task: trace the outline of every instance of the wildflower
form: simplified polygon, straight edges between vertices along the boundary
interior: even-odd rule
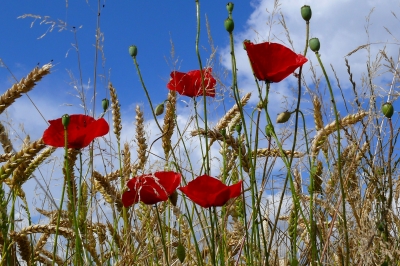
[[[186,73],[174,71],[170,74],[171,78],[166,87],[171,90],[177,91],[179,94],[190,97],[202,96],[203,92],[201,74],[200,70],[193,70]],[[204,85],[206,92],[206,96],[215,97],[215,88],[216,82],[215,78],[211,74],[213,68],[205,68],[203,71],[204,81]]]
[[[128,207],[141,201],[146,204],[150,205],[155,204],[162,201],[166,201],[170,195],[174,193],[176,189],[179,185],[181,181],[181,175],[172,171],[166,172],[163,171],[152,174],[148,174],[136,177],[128,181],[127,186],[130,189],[122,194],[122,202],[125,207]]]
[[[189,182],[187,186],[179,188],[182,192],[194,202],[204,208],[220,206],[224,206],[229,199],[237,197],[241,194],[242,190],[242,181],[230,186],[225,185],[219,180],[210,176],[206,175],[202,175],[193,180],[194,181]]]
[[[75,114],[70,116],[69,117],[69,123],[67,128],[67,132],[68,148],[73,148],[78,149],[83,148],[89,145],[95,138],[103,136],[109,132],[109,126],[107,122],[102,118],[97,120],[90,116],[79,114]],[[44,132],[43,136],[43,140],[45,144],[56,147],[65,147],[64,131],[64,127],[62,121],[62,117],[58,119],[49,121],[50,125]]]
[[[256,44],[254,44],[247,40],[244,40],[244,47],[247,52],[254,74],[259,79],[268,82],[280,82],[292,73],[299,67],[308,61],[304,56],[295,53],[288,48],[280,44],[267,42]]]

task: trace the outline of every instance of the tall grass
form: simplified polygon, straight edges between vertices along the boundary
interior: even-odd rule
[[[137,74],[152,110],[145,110],[139,105],[135,110],[135,132],[129,132],[133,137],[132,142],[124,142],[120,135],[124,132],[119,102],[122,92],[109,83],[110,107],[105,106],[102,117],[111,112],[110,133],[83,149],[66,149],[64,155],[56,155],[56,148],[45,145],[42,139],[31,141],[28,137],[21,148],[15,148],[10,135],[11,130],[6,123],[0,124],[0,142],[2,146],[0,173],[0,244],[2,265],[398,265],[400,261],[398,231],[400,224],[398,201],[400,194],[399,159],[396,153],[398,133],[397,127],[398,113],[390,118],[381,112],[382,103],[396,100],[393,95],[398,81],[398,62],[381,50],[374,61],[367,64],[363,84],[357,84],[352,75],[352,67],[346,59],[342,67],[347,70],[349,81],[338,80],[335,70],[325,69],[321,56],[309,50],[309,34],[312,30],[312,22],[305,22],[304,56],[317,58],[318,66],[307,64],[296,70],[296,96],[289,120],[280,125],[270,117],[270,94],[276,84],[254,79],[254,90],[250,93],[241,92],[237,72],[234,30],[228,32],[232,69],[229,81],[218,79],[219,85],[229,88],[229,92],[213,98],[206,96],[203,71],[201,96],[186,99],[192,108],[191,114],[183,114],[178,105],[179,94],[165,89],[164,111],[160,111],[149,95],[139,64],[143,58],[138,54],[133,55],[132,72]],[[243,180],[243,193],[220,207],[201,208],[182,193],[170,195],[170,199],[150,206],[140,202],[128,208],[123,207],[122,196],[127,189],[127,181],[138,176],[159,171],[173,171],[182,174],[181,186],[204,174],[216,177],[228,186]],[[56,156],[66,163],[55,170],[62,178],[64,200],[57,204],[49,189],[44,188],[46,201],[51,201],[50,205],[38,202],[34,205],[27,201],[24,184]],[[0,114],[23,95],[34,89],[36,84],[50,74],[53,66],[49,64],[34,69],[0,96]],[[377,95],[375,81],[378,68],[383,68],[392,74],[391,89],[387,95]],[[202,60],[198,43],[201,32],[201,1],[196,0],[196,49],[193,54],[198,58],[198,65],[192,69],[202,69],[209,65]],[[91,113],[85,99],[93,97],[92,111],[100,101],[96,97],[96,86],[93,95],[86,95],[81,81],[82,90],[79,94],[87,114]],[[96,63],[100,52],[100,35],[96,35]],[[39,212],[45,218],[33,223],[31,215]],[[15,226],[20,216],[28,221],[23,227]],[[210,108],[216,101],[228,106],[226,113],[222,105]],[[254,107],[249,101],[252,96],[260,100]],[[349,56],[361,49],[369,48],[369,43],[351,52]],[[339,85],[346,82],[351,88],[345,90]],[[234,21],[234,11],[229,10],[228,17]],[[152,112],[152,118],[146,118],[145,111]],[[333,76],[338,84],[332,84]]]

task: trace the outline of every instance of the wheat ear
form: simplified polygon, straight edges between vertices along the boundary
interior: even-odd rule
[[[22,234],[19,234],[13,231],[9,233],[11,234],[10,235],[11,239],[17,243],[20,255],[21,255],[21,257],[27,264],[29,266],[31,265],[31,249],[30,242],[27,236]]]
[[[11,154],[13,151],[13,146],[11,140],[10,140],[7,132],[3,124],[1,122],[0,125],[0,142],[2,146],[5,153],[7,154]]]
[[[33,142],[28,146],[24,148],[9,159],[5,164],[0,167],[0,180],[3,180],[9,177],[10,174],[22,163],[28,160],[31,160],[39,151],[45,147],[44,143],[42,139],[40,139],[34,142]]]
[[[162,142],[162,146],[164,150],[165,157],[168,161],[169,154],[171,150],[171,139],[174,129],[175,125],[176,107],[176,92],[174,91],[169,91],[167,100],[166,105],[166,112],[164,117],[163,132]]]
[[[314,96],[312,102],[313,102],[314,112],[314,117],[315,127],[317,131],[322,129],[323,127],[323,123],[321,111],[321,102],[320,102],[318,97],[316,96]]]
[[[336,131],[337,130],[336,125],[336,121],[334,121],[327,125],[322,129],[318,131],[312,143],[311,150],[311,152],[312,156],[316,156],[329,135]],[[362,120],[364,117],[368,115],[368,112],[360,112],[355,114],[349,115],[339,120],[340,127],[343,128],[349,125],[351,125],[356,123]]]
[[[235,117],[239,112],[239,107],[236,103],[224,116],[220,119],[215,128],[218,132],[219,131],[227,127],[228,125]],[[248,102],[251,96],[251,93],[248,93],[242,97],[241,100],[241,105],[242,107],[246,105]]]
[[[111,104],[113,120],[114,133],[116,136],[119,143],[120,141],[120,136],[122,128],[121,115],[120,110],[120,106],[119,101],[117,97],[116,89],[113,86],[111,82],[109,84],[110,95],[111,97],[112,106]]]
[[[136,133],[135,138],[136,136],[137,150],[137,155],[139,162],[134,166],[132,170],[132,174],[135,176],[136,175],[138,170],[143,170],[144,167],[147,160],[147,156],[146,155],[148,146],[146,142],[144,126],[144,121],[143,112],[141,111],[139,106],[137,104],[136,109],[136,118],[135,116],[136,121],[135,126],[136,124]]]
[[[34,86],[36,85],[35,82],[40,81],[45,75],[49,74],[52,66],[51,64],[46,64],[41,68],[35,67],[26,77],[21,79],[18,83],[16,83],[2,95],[0,97],[0,113],[1,113],[14,102],[17,98],[21,97],[23,93],[26,93],[33,89]]]
[[[119,192],[112,186],[110,182],[99,173],[95,170],[93,173],[93,178],[96,189],[101,193],[106,201],[110,204],[115,204],[119,213],[122,209],[122,205],[121,196]]]

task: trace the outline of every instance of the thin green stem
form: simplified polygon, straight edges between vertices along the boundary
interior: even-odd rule
[[[328,77],[318,52],[314,52],[317,58],[326,80],[329,90],[331,98],[332,105],[333,105],[336,124],[337,134],[337,148],[338,160],[337,164],[339,176],[341,193],[342,195],[342,202],[343,220],[345,233],[346,251],[346,259],[345,266],[349,265],[349,250],[350,246],[349,243],[349,239],[347,227],[346,206],[346,198],[344,186],[344,182],[342,174],[341,146],[340,127],[338,112],[335,101],[332,88]]]

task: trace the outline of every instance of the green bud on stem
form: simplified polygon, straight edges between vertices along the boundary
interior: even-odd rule
[[[394,112],[394,110],[393,105],[389,102],[387,102],[383,104],[381,108],[382,112],[387,118],[391,118]]]
[[[234,23],[233,19],[232,19],[228,17],[224,22],[225,29],[230,33],[234,30]]]
[[[129,45],[129,53],[131,56],[132,57],[136,57],[138,50],[136,46],[135,45],[131,45],[130,47]]]
[[[314,52],[318,52],[320,48],[320,43],[318,38],[313,38],[309,40],[309,45],[310,49]]]
[[[62,117],[62,123],[65,129],[67,128],[70,122],[70,116],[68,114],[64,114]]]
[[[311,18],[312,16],[312,12],[310,6],[306,5],[305,5],[301,7],[301,15],[304,20],[308,22]]]

